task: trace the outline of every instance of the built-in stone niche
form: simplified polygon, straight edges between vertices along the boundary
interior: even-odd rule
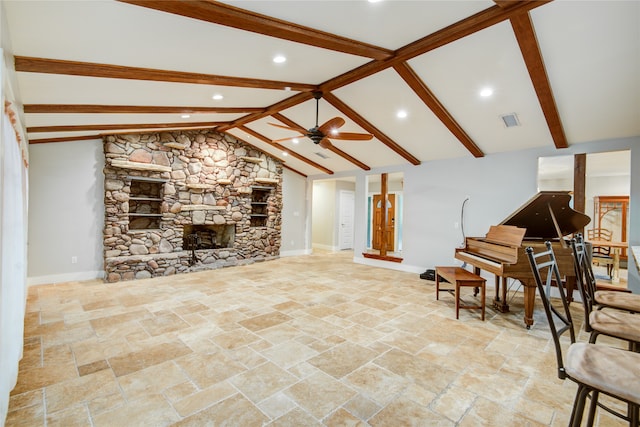
[[[183,247],[188,250],[218,249],[225,248],[232,248],[235,241],[235,225],[185,225],[183,231]]]
[[[104,137],[105,169],[105,207],[104,252],[106,280],[111,282],[160,276],[239,265],[278,258],[281,243],[282,163],[231,136],[210,130],[190,130],[154,133],[109,135]],[[200,240],[216,240],[215,247],[193,247],[186,244],[185,233],[194,234],[194,229]],[[261,200],[256,203],[256,195],[251,194],[259,188]]]

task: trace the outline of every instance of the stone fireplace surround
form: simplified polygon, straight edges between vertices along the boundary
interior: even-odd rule
[[[278,257],[281,243],[282,175],[282,163],[229,135],[210,130],[186,130],[166,132],[108,135],[103,138],[105,161],[105,227],[103,232],[105,280],[111,282],[145,278],[246,264]],[[186,247],[185,230],[207,240],[216,239],[215,248],[195,249],[196,260],[194,264],[191,249]]]

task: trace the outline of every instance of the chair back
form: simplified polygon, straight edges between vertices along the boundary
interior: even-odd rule
[[[610,230],[603,228],[596,228],[587,230],[587,236],[588,240],[595,240],[612,241],[613,234]],[[609,257],[611,254],[611,248],[603,247],[594,247],[592,254],[595,256],[602,256]]]
[[[580,264],[579,265],[584,280],[585,288],[591,304],[591,309],[595,304],[595,293],[597,289],[596,278],[593,269],[593,265],[589,256],[589,249],[581,233],[575,234],[576,246],[578,250]]]
[[[571,240],[571,245],[574,262],[574,266],[576,281],[580,294],[584,310],[584,326],[586,332],[590,332],[593,330],[589,321],[589,317],[594,305],[594,298],[595,290],[592,290],[588,271],[591,271],[591,264],[588,259],[587,251],[582,235],[578,234]]]
[[[560,337],[567,331],[569,331],[571,343],[575,343],[575,333],[569,307],[563,286],[559,285],[557,288],[559,293],[562,305],[559,309],[551,303],[550,296],[551,285],[554,280],[558,285],[562,283],[561,277],[551,243],[547,241],[545,243],[547,250],[535,254],[533,247],[527,247],[526,251],[549,325],[551,331],[556,352],[556,356],[558,369],[558,376],[561,380],[567,378],[562,355],[562,348],[560,342]],[[545,277],[544,281],[541,277]]]

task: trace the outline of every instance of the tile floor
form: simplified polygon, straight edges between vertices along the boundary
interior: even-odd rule
[[[30,287],[28,301],[24,351],[18,381],[11,398],[6,426],[297,426],[566,426],[576,385],[557,379],[554,351],[542,311],[536,310],[536,324],[528,331],[522,324],[522,304],[518,292],[511,297],[512,313],[500,314],[488,308],[486,322],[481,322],[477,311],[463,310],[456,321],[452,296],[445,294],[436,302],[433,283],[419,279],[418,275],[353,264],[350,251],[287,258],[246,266],[160,278],[110,284],[99,281],[75,282]],[[604,412],[598,415],[599,426],[625,425]],[[581,308],[576,304],[575,317],[581,319]]]

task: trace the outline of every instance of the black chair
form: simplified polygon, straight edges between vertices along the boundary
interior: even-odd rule
[[[586,257],[582,256],[581,264],[584,274],[585,282],[590,288],[593,295],[593,300],[594,308],[598,309],[607,308],[612,308],[633,313],[640,313],[640,295],[617,291],[597,290],[596,280],[591,263],[588,256]],[[577,244],[581,246],[586,254],[586,246],[582,234],[577,234],[575,238]]]
[[[577,284],[583,304],[585,320],[584,325],[585,331],[591,333],[589,342],[594,343],[600,334],[622,339],[629,342],[629,350],[640,351],[640,316],[617,310],[593,310],[595,304],[595,288],[584,242],[575,237],[571,242]]]
[[[531,247],[525,248],[549,324],[555,348],[559,378],[564,380],[568,378],[576,383],[578,387],[570,419],[570,426],[580,427],[587,397],[592,396],[588,414],[587,425],[593,426],[599,395],[603,393],[626,403],[629,409],[627,415],[620,414],[603,407],[610,412],[628,421],[630,426],[638,427],[640,400],[640,354],[608,346],[586,343],[576,343],[572,318],[563,286],[557,287],[560,297],[561,306],[553,305],[549,295],[552,282],[561,283],[561,277],[550,241],[546,243],[547,250],[536,254]],[[564,360],[560,338],[568,330],[571,342]]]

